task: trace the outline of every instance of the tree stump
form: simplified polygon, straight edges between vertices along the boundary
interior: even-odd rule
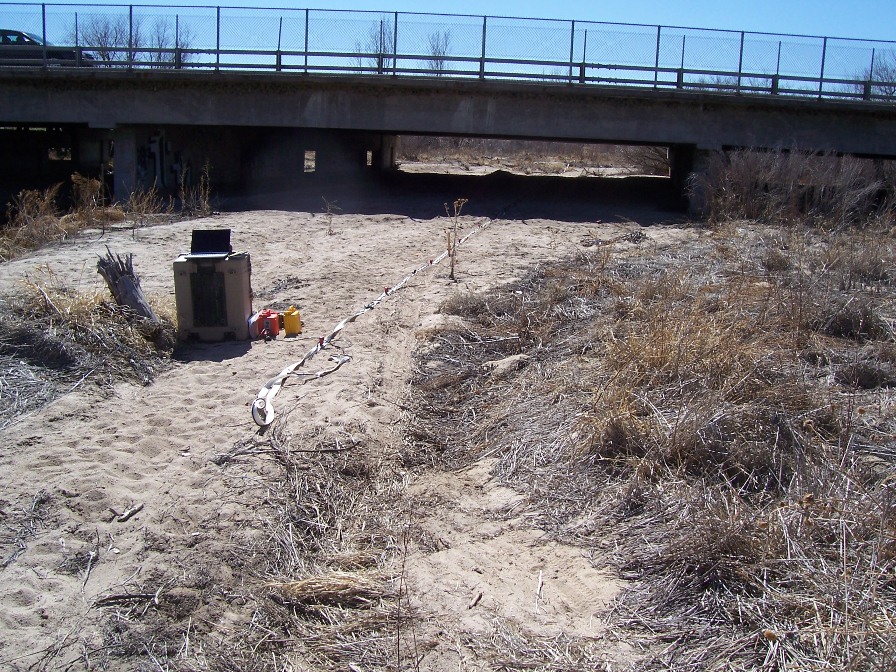
[[[107,253],[105,257],[100,257],[97,263],[97,271],[105,280],[114,299],[118,305],[128,308],[134,314],[150,321],[154,324],[159,325],[160,321],[146,300],[140,287],[140,282],[133,269],[133,254],[129,253],[125,258],[113,254],[107,246]]]

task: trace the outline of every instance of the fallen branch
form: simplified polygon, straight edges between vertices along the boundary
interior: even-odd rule
[[[125,522],[142,510],[144,507],[144,503],[141,503],[127,509],[117,518],[117,522]]]

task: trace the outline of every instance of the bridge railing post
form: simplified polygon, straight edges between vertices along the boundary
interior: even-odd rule
[[[220,67],[221,34],[221,8],[219,5],[216,9],[216,55],[215,68],[217,71]]]
[[[392,73],[393,77],[397,75],[397,57],[398,35],[398,13],[397,10],[394,14],[393,37],[392,63],[393,69]]]
[[[42,52],[43,66],[47,68],[47,50],[46,27],[46,4],[42,3],[41,7],[42,27]]]
[[[738,68],[737,93],[740,94],[741,92],[743,65],[744,44],[745,38],[745,34],[742,30],[740,36],[739,61]]]
[[[278,37],[277,41],[276,62],[275,66],[277,72],[281,71],[282,67],[282,36],[283,18],[281,15],[279,18]]]
[[[304,71],[306,75],[308,72],[308,63],[309,41],[309,16],[310,10],[306,8],[305,11],[305,24],[304,47]]]
[[[573,61],[574,55],[575,33],[575,20],[571,20],[571,25],[570,50],[569,61],[568,78],[570,85],[573,80]]]
[[[175,15],[175,24],[174,65],[175,69],[182,69],[182,50],[180,38],[179,23],[179,15]]]
[[[876,48],[872,48],[871,53],[870,65],[868,69],[868,77],[863,86],[863,100],[870,100],[872,92],[872,82],[874,78],[875,70]]]
[[[654,80],[654,88],[656,88],[658,83],[658,78],[660,59],[661,35],[661,26],[657,25],[656,46],[656,55],[655,59]]]
[[[134,32],[133,9],[133,5],[129,5],[129,25],[128,48],[128,61],[127,65],[128,69],[132,69],[134,61],[134,43],[133,36]]]
[[[482,35],[481,54],[480,63],[479,78],[484,80],[485,74],[486,43],[487,25],[487,17],[483,15]]]
[[[586,83],[586,61],[587,49],[588,33],[587,28],[584,32],[583,45],[583,54],[582,59],[579,70],[579,81],[582,85]]]

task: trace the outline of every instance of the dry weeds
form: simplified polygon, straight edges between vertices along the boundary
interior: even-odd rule
[[[692,189],[707,196],[705,210],[710,223],[720,223],[741,219],[753,220],[774,224],[810,224],[835,229],[865,224],[870,219],[878,219],[878,226],[892,226],[894,183],[891,162],[874,162],[847,156],[820,155],[794,150],[790,152],[743,150],[728,152],[718,152],[711,155],[706,172],[695,177]]]
[[[894,242],[883,230],[863,232],[876,244],[863,246],[854,234],[824,234],[811,230],[728,225],[705,235],[698,246],[678,253],[622,244],[602,245],[559,266],[538,268],[524,283],[483,296],[458,295],[441,309],[466,318],[467,328],[438,330],[420,354],[414,384],[420,396],[406,461],[458,467],[487,455],[499,457],[495,474],[529,496],[529,514],[545,531],[590,550],[595,558],[606,556],[631,586],[606,618],[609,625],[650,653],[637,669],[888,669],[896,665],[896,478],[896,400],[893,393],[894,291],[891,279]],[[562,665],[573,668],[579,659],[571,656]],[[513,367],[494,366],[515,356]]]
[[[5,426],[61,395],[89,381],[93,387],[109,390],[115,382],[125,379],[148,385],[159,372],[168,366],[174,331],[172,312],[164,306],[160,307],[162,325],[160,329],[130,316],[112,301],[94,293],[87,293],[65,285],[47,267],[36,275],[26,278],[21,294],[0,299],[0,408]]]

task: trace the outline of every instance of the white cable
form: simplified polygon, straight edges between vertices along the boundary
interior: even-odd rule
[[[260,427],[266,427],[273,422],[275,415],[272,402],[289,376],[297,375],[297,370],[318,353],[332,343],[349,322],[353,322],[362,315],[374,309],[377,305],[403,287],[408,281],[419,273],[437,264],[449,256],[447,249],[434,259],[414,270],[394,286],[386,287],[382,294],[350,316],[339,322],[329,334],[320,338],[317,344],[298,361],[286,367],[277,375],[266,382],[259,391],[251,409],[253,420]],[[471,232],[455,243],[455,247],[461,245],[472,235],[486,226],[491,221],[487,219],[477,225]],[[337,369],[351,358],[343,355],[335,367],[319,373],[314,377],[320,377]]]

